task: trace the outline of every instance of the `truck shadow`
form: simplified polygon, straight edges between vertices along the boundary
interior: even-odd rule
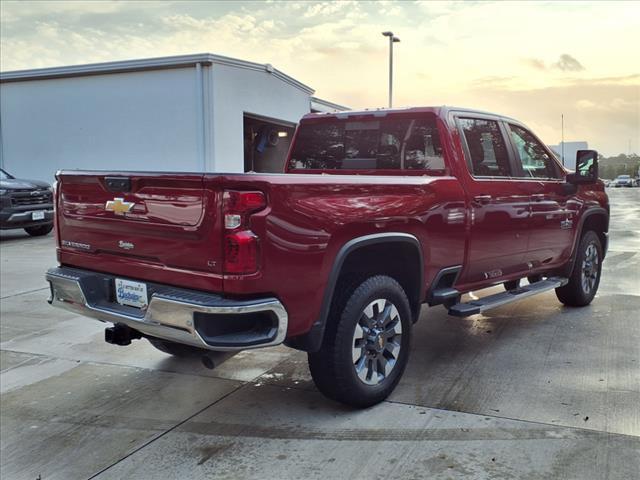
[[[583,362],[581,348],[575,336],[582,335],[586,341],[597,336],[600,325],[592,325],[584,320],[598,318],[597,305],[580,309],[566,308],[559,303],[551,292],[482,314],[463,319],[450,317],[443,308],[423,310],[423,317],[414,330],[411,357],[403,378],[393,394],[391,400],[450,410],[494,415],[500,412],[506,398],[520,407],[541,392],[557,388],[553,383],[573,370],[575,375],[583,375],[571,365]]]
[[[409,363],[399,384],[390,397],[390,401],[461,411],[485,410],[490,414],[492,407],[484,403],[489,397],[513,394],[525,397],[557,369],[569,368],[578,348],[574,339],[578,332],[592,336],[583,319],[598,316],[598,298],[593,306],[580,309],[564,308],[552,292],[467,318],[450,317],[443,307],[423,308],[420,319],[414,327]],[[255,381],[259,383],[306,390],[315,390],[307,365],[306,354],[296,351],[293,355]]]
[[[411,351],[408,365],[396,390],[411,389],[423,390],[452,365],[459,367],[467,364],[493,343],[502,335],[509,334],[506,329],[524,329],[529,328],[521,322],[520,326],[514,325],[513,319],[506,319],[502,316],[461,319],[447,316],[445,309],[437,308],[423,309],[421,320],[414,326]],[[297,389],[317,391],[308,369],[306,353],[296,351],[286,360],[256,379],[255,383],[280,386]],[[337,403],[326,401],[333,405],[338,405]]]
[[[43,237],[33,237],[28,234],[22,229],[14,229],[12,230],[4,230],[0,231],[0,244],[4,244],[17,243],[29,240],[36,241],[41,241],[46,239],[50,240],[52,244],[55,242],[53,233]]]

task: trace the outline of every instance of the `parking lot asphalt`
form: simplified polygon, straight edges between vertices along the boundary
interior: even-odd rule
[[[424,308],[415,329],[411,357],[405,375],[388,401],[367,410],[352,410],[324,399],[311,383],[304,354],[282,347],[242,352],[214,370],[206,370],[197,359],[180,360],[164,355],[142,340],[123,348],[103,342],[104,324],[49,307],[43,272],[56,263],[53,237],[31,238],[19,230],[0,234],[0,475],[7,479],[106,479],[219,478],[284,479],[345,478],[602,479],[640,479],[640,189],[610,189],[611,207],[610,250],[605,261],[600,291],[591,306],[578,309],[563,307],[551,292],[465,319],[450,317],[442,307]]]

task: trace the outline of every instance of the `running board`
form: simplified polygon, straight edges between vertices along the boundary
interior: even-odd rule
[[[460,292],[453,288],[441,288],[433,291],[430,298],[429,305],[435,305],[446,304],[447,300],[452,302],[458,300],[460,296]]]
[[[544,280],[515,289],[492,295],[468,302],[464,303],[458,303],[449,308],[448,314],[458,317],[466,317],[513,302],[538,294],[566,285],[568,281],[568,278],[555,277],[551,277]]]

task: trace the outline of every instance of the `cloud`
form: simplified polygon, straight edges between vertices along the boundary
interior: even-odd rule
[[[574,119],[583,116],[593,123],[594,142],[610,145],[628,143],[629,125],[638,127],[638,109],[633,119],[629,112],[640,95],[640,78],[633,45],[640,44],[637,19],[640,15],[640,2],[398,2],[317,2],[305,1],[237,2],[170,1],[38,2],[13,2],[0,0],[0,67],[1,71],[206,52],[270,64],[316,89],[320,97],[357,108],[386,105],[388,69],[388,43],[379,33],[390,29],[403,40],[394,47],[394,103],[398,105],[463,105],[496,111],[539,123],[554,143],[558,136],[554,119],[558,108],[571,104]],[[611,97],[593,94],[596,84],[604,89],[626,86]],[[585,37],[583,31],[598,28],[598,36]],[[616,121],[619,128],[611,129],[609,121]],[[545,34],[540,36],[540,25],[545,25]]]
[[[582,81],[586,82],[590,84],[609,84],[622,85],[635,86],[638,90],[637,96],[640,95],[640,73],[634,73],[629,75],[619,76],[599,77],[581,80],[579,79],[573,80],[577,83],[580,83]]]
[[[503,88],[499,85],[480,85],[469,93],[469,98],[476,98],[478,108],[505,114],[521,120],[535,131],[547,144],[556,144],[559,140],[560,115],[564,114],[566,139],[571,140],[587,140],[590,146],[606,154],[614,154],[626,147],[629,138],[640,138],[640,74],[634,84],[630,84],[627,76],[589,79],[583,78],[568,82],[563,85],[540,88],[511,90]]]
[[[640,112],[640,102],[631,100],[627,98],[614,97],[604,101],[597,103],[587,99],[581,99],[576,102],[575,107],[580,110],[591,111],[599,110],[597,111],[620,113],[626,112],[627,114],[632,115],[637,112]]]
[[[525,64],[535,69],[540,70],[546,70],[546,66],[544,62],[540,59],[536,58],[527,58],[523,60]]]
[[[598,108],[598,105],[590,100],[586,99],[581,99],[576,102],[575,106],[580,110],[586,110],[596,108]]]
[[[306,18],[321,16],[328,16],[342,12],[346,9],[350,10],[359,8],[357,2],[351,1],[343,1],[341,2],[332,2],[310,3],[303,15]]]
[[[100,1],[76,1],[72,2],[66,1],[41,1],[37,2],[21,1],[6,2],[8,5],[2,11],[3,21],[12,21],[27,17],[41,17],[44,15],[59,14],[76,16],[93,13],[98,14],[111,13],[123,10],[127,8],[126,2],[114,0],[104,0]]]
[[[475,87],[487,87],[496,88],[511,89],[512,85],[517,81],[517,77],[513,76],[486,76],[474,80],[471,84]]]
[[[536,70],[543,71],[555,69],[565,72],[576,72],[585,70],[585,67],[574,57],[566,53],[561,55],[557,61],[550,64],[547,64],[542,60],[538,58],[524,58],[524,64]]]
[[[559,69],[563,71],[570,71],[574,72],[577,71],[581,71],[585,69],[583,65],[575,58],[568,54],[562,54],[557,62],[553,63],[553,67]]]

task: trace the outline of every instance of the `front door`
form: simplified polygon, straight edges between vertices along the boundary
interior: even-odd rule
[[[456,122],[460,135],[468,167],[467,174],[461,178],[467,193],[470,221],[466,263],[459,280],[459,284],[472,285],[491,281],[498,282],[506,276],[527,270],[526,255],[528,240],[528,225],[530,218],[529,192],[527,187],[513,178],[514,156],[510,145],[506,140],[506,131],[500,120],[487,116],[465,116],[456,117]]]
[[[507,126],[516,155],[516,175],[521,183],[529,183],[531,194],[531,219],[527,259],[533,269],[562,263],[568,259],[571,253],[572,241],[576,225],[574,225],[574,211],[580,207],[570,201],[570,197],[563,190],[564,179],[559,166],[545,146],[528,130],[521,125],[508,122]]]

